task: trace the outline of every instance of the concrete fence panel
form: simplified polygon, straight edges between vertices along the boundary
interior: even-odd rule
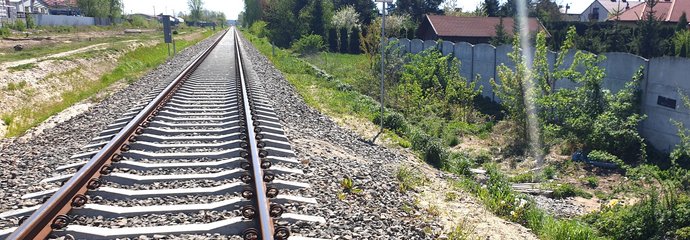
[[[416,54],[424,50],[424,43],[422,40],[418,39],[412,39],[410,43],[410,53]]]
[[[466,42],[455,43],[454,52],[454,56],[461,62],[460,71],[461,76],[466,78],[469,82],[474,80],[473,67],[473,45]]]
[[[479,85],[483,86],[482,95],[489,98],[494,99],[494,96],[489,80],[495,77],[496,61],[496,49],[494,46],[487,44],[478,44],[474,46],[473,57],[473,75],[480,75]]]
[[[644,113],[648,116],[642,125],[642,133],[649,141],[653,146],[661,150],[669,152],[680,140],[677,134],[677,130],[676,126],[672,124],[671,119],[682,122],[686,126],[690,126],[690,111],[683,104],[679,91],[690,93],[690,81],[687,80],[690,75],[690,59],[685,58],[667,57],[650,59],[646,90],[643,105]]]
[[[423,42],[423,46],[424,50],[426,50],[432,48],[437,48],[438,46],[437,47],[437,42],[432,40],[427,40]]]
[[[406,38],[403,38],[399,40],[399,45],[401,48],[401,53],[409,53],[410,51],[410,40]]]
[[[37,25],[42,26],[75,26],[98,25],[106,25],[110,22],[103,19],[98,19],[91,17],[72,16],[60,15],[53,15],[37,14],[33,16]]]
[[[455,44],[452,42],[447,41],[443,41],[441,44],[441,51],[443,55],[452,55],[454,52],[454,48]]]
[[[647,60],[639,56],[627,53],[621,53],[617,52],[613,53],[606,53],[602,54],[607,58],[598,64],[605,70],[606,75],[603,81],[603,87],[615,93],[624,88],[626,83],[630,81],[638,70],[642,67],[647,67]],[[641,82],[641,86],[645,86],[645,82]]]

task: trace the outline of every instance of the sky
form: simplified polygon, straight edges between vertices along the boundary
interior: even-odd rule
[[[137,13],[143,13],[153,15],[155,6],[155,14],[165,13],[172,16],[173,10],[178,13],[181,12],[188,12],[187,0],[123,0],[124,7],[124,11],[126,14]],[[215,11],[223,11],[228,19],[237,19],[237,15],[243,10],[244,6],[243,0],[203,0],[204,3],[203,8]]]
[[[155,9],[155,13],[159,14],[163,12],[167,14],[172,14],[174,9],[175,12],[188,12],[187,0],[123,0],[125,13],[140,13],[153,14]],[[237,15],[242,11],[244,7],[243,0],[204,0],[204,8],[215,11],[223,11],[228,19],[237,19]],[[578,0],[555,0],[560,5],[570,4],[571,8],[571,11],[577,9],[583,9],[590,5],[592,1]],[[472,11],[484,0],[457,0],[458,6],[465,11]]]

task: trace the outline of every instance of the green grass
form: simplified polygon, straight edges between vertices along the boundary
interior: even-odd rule
[[[409,167],[403,166],[397,170],[396,175],[396,179],[398,180],[400,189],[402,191],[414,190],[418,187],[425,185],[429,180],[417,169]]]
[[[27,82],[25,81],[21,81],[18,83],[8,83],[7,87],[6,88],[7,91],[11,91],[22,90],[27,84]]]
[[[38,67],[37,66],[35,63],[26,63],[28,64],[23,64],[11,67],[8,68],[9,72],[14,72],[28,70]]]
[[[125,80],[131,82],[139,78],[146,72],[154,68],[164,62],[168,58],[166,45],[162,43],[154,46],[146,47],[141,47],[133,51],[126,53],[117,60],[118,64],[112,71],[99,77],[98,81],[92,81],[88,84],[75,84],[76,88],[61,94],[61,98],[57,101],[41,103],[34,106],[27,106],[3,115],[1,119],[11,119],[6,137],[12,137],[21,135],[27,130],[35,126],[44,121],[51,116],[58,113],[74,104],[90,97],[114,83],[121,80]],[[77,69],[60,74],[47,76],[46,79],[53,78],[68,79],[71,81],[86,81],[90,76],[83,76]],[[178,50],[181,50],[198,42],[214,34],[210,31],[205,31],[202,35],[203,37],[192,41],[178,40],[177,43]]]
[[[11,48],[0,49],[0,63],[5,62],[21,60],[25,59],[43,57],[58,53],[77,49],[100,43],[110,43],[129,40],[142,39],[153,39],[159,36],[156,34],[150,34],[148,33],[143,35],[136,35],[116,36],[100,38],[93,38],[92,41],[82,41],[66,42],[43,44],[28,46],[22,51],[16,52]]]

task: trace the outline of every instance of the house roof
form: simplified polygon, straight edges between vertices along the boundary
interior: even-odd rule
[[[428,21],[432,27],[434,32],[440,37],[495,37],[496,33],[495,26],[499,25],[501,17],[462,17],[454,16],[432,15],[426,15],[425,21]],[[539,30],[545,31],[549,37],[550,35],[543,25],[539,22],[537,18],[528,18],[529,32],[535,32]],[[503,19],[504,30],[507,33],[512,35],[514,22],[513,18],[505,17]]]
[[[662,21],[676,23],[679,19],[683,12],[690,14],[690,0],[660,0],[654,8],[655,13],[653,14]],[[649,9],[646,4],[641,4],[624,11],[621,15],[619,19],[621,21],[637,21],[644,18],[645,14],[649,12]],[[617,18],[614,16],[608,19],[610,20],[614,20]]]
[[[40,0],[40,2],[43,2],[46,6],[51,7],[76,7],[77,5],[77,0]]]
[[[643,3],[642,1],[629,1],[623,2],[620,0],[616,1],[608,0],[596,0],[610,13],[614,13],[619,11],[622,12],[626,10],[626,8],[631,8],[639,5]]]

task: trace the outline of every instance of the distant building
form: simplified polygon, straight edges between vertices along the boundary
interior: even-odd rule
[[[612,17],[636,6],[643,4],[645,2],[639,1],[617,0],[595,0],[590,4],[585,6],[587,8],[574,8],[568,4],[561,9],[563,19],[566,21],[595,22],[603,22],[608,20]]]
[[[0,0],[0,20],[8,19],[9,17],[9,1],[5,0]]]
[[[7,0],[8,9],[8,13],[11,18],[24,18],[25,13],[38,14],[63,15],[80,15],[80,13],[77,4],[77,0]]]
[[[654,6],[654,16],[661,21],[670,24],[677,24],[680,17],[683,13],[690,14],[690,0],[661,0]],[[646,17],[650,10],[646,4],[640,4],[626,10],[617,17],[613,16],[608,19],[612,21],[618,21],[626,23],[634,23]]]
[[[462,17],[434,15],[426,15],[423,19],[417,31],[418,37],[424,40],[444,40],[454,42],[467,42],[473,44],[484,43],[488,43],[492,38],[496,36],[496,27],[500,22],[500,17]],[[529,31],[532,33],[539,31],[545,31],[550,38],[549,33],[543,25],[539,22],[537,18],[528,18]],[[514,22],[513,18],[505,17],[503,20],[504,31],[509,35],[513,35]]]

